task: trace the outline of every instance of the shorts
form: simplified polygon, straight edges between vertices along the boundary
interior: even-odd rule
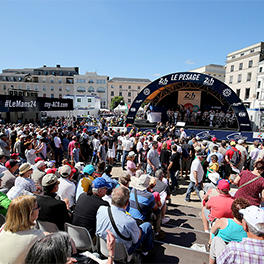
[[[109,158],[115,158],[115,149],[114,148],[112,149],[108,149],[107,156]]]

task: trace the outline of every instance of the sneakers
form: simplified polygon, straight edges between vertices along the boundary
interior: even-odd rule
[[[192,200],[188,199],[185,199],[186,202],[190,202]]]
[[[162,224],[165,224],[169,222],[170,221],[170,217],[166,217],[166,216],[162,219],[161,223],[162,221]]]

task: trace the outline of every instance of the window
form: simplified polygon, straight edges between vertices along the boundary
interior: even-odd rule
[[[122,89],[122,85],[119,85],[119,88]]]
[[[81,87],[81,86],[77,88],[77,92],[86,92],[86,91],[85,87]]]
[[[239,66],[239,70],[242,70],[243,68],[243,63],[240,63]]]
[[[3,89],[6,90],[6,85],[3,85]]]
[[[260,67],[259,70],[259,72],[262,72],[263,67]]]
[[[43,93],[43,97],[46,97],[46,93]]]
[[[234,70],[234,65],[231,65],[230,72],[233,72]]]
[[[59,91],[62,91],[62,88],[60,86]]]
[[[46,91],[46,87],[44,85],[43,87],[43,91]]]
[[[88,100],[88,103],[90,103],[92,102],[91,98],[88,98],[87,102]]]
[[[119,92],[119,96],[122,96],[122,92]]]
[[[81,98],[77,98],[77,102],[80,103],[81,102]]]
[[[59,94],[59,98],[62,98],[62,94]]]
[[[257,99],[259,99],[259,92],[257,92],[256,100]]]
[[[114,91],[111,91],[111,96],[114,96]]]
[[[112,86],[111,84],[111,88],[114,88],[113,84]]]
[[[258,81],[257,89],[258,88],[262,87],[261,86],[261,81]]]
[[[101,87],[100,86],[97,90],[98,93],[105,93],[105,88]]]
[[[251,79],[252,73],[248,73],[247,76],[247,81],[251,81]]]
[[[131,92],[128,92],[128,97],[131,97]]]
[[[95,90],[91,85],[88,89],[88,92],[95,92]]]
[[[237,89],[236,92],[237,96],[240,97],[240,89]]]
[[[54,87],[52,85],[50,88],[51,91],[54,91]]]
[[[140,88],[142,87],[138,86],[138,90],[142,89]]]
[[[230,76],[229,80],[229,84],[232,84],[233,82],[233,76]]]
[[[52,79],[50,79],[50,83],[54,83],[54,80]]]
[[[54,94],[51,94],[51,98],[54,98]]]
[[[254,53],[254,49],[252,49],[251,48],[250,53]]]
[[[244,54],[245,53],[241,53],[240,56],[243,56]]]
[[[129,84],[128,89],[131,89],[131,85],[130,86]]]
[[[59,78],[58,83],[62,83],[62,80],[60,79]]]
[[[237,56],[233,55],[232,58],[233,59]]]
[[[94,81],[93,80],[89,80],[88,83],[94,83]]]
[[[251,68],[253,65],[253,60],[250,60],[248,64],[248,68]]]
[[[129,103],[131,103],[131,99],[129,97],[128,102]]]
[[[77,79],[77,83],[85,83],[85,79]]]
[[[242,74],[240,74],[239,73],[237,82],[240,83],[242,78]]]
[[[245,93],[245,98],[243,99],[247,100],[249,98],[250,92],[250,88],[246,88]]]

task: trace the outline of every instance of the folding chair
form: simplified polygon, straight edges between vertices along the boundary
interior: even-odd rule
[[[67,232],[74,242],[77,250],[95,252],[96,250],[89,232],[86,228],[78,226],[73,225],[68,223],[65,223],[65,231]]]
[[[36,221],[37,223],[37,228],[43,231],[43,232],[47,232],[51,233],[58,232],[59,230],[56,224],[51,222],[46,221],[42,221],[38,220]]]

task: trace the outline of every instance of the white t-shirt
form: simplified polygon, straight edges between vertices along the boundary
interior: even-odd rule
[[[126,139],[122,141],[122,144],[123,150],[128,151],[130,151],[133,146],[133,142],[129,141],[131,140]]]
[[[98,150],[100,145],[100,141],[96,138],[95,137],[92,141],[93,146],[93,150],[96,151]]]
[[[60,177],[59,181],[60,181],[59,187],[57,193],[57,194],[63,201],[66,197],[69,201],[69,204],[71,208],[74,204],[75,191],[76,187],[74,183],[67,179]]]
[[[203,179],[204,171],[200,161],[198,158],[195,158],[192,163],[191,166],[190,181],[195,182],[196,182],[194,176],[193,172],[195,171],[197,172],[198,182],[199,184]]]
[[[55,138],[54,136],[54,143],[56,148],[60,148],[61,140],[60,138],[56,136]]]

